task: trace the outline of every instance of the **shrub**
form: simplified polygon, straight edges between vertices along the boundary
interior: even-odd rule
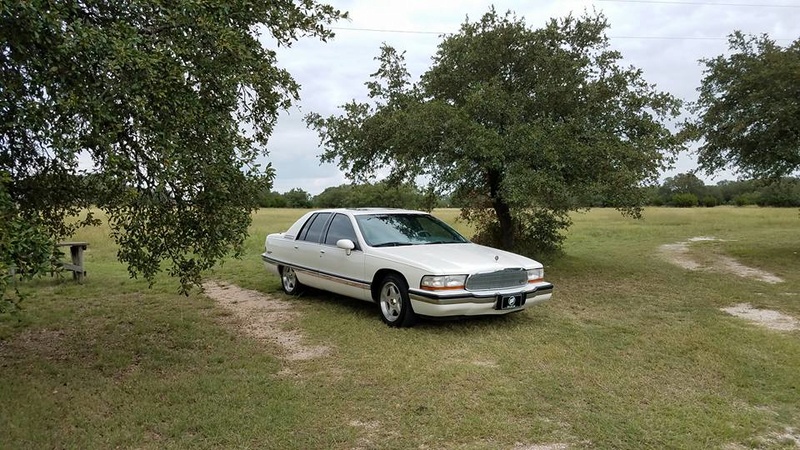
[[[718,205],[718,201],[716,197],[710,195],[703,197],[703,202],[702,202],[705,207],[714,207]]]
[[[756,204],[759,198],[758,194],[754,193],[748,193],[739,195],[734,198],[734,204],[737,206],[745,206],[752,205]]]
[[[538,209],[517,210],[513,219],[515,240],[513,248],[505,248],[507,250],[540,260],[556,255],[561,252],[561,247],[565,238],[563,231],[571,225],[571,220],[566,212]],[[476,232],[472,239],[476,243],[497,248],[504,248],[504,241],[500,226],[493,211],[489,209],[463,209],[460,217],[475,225]]]
[[[794,179],[785,179],[770,184],[758,191],[759,195],[755,201],[760,206],[785,207],[793,207],[800,206],[800,182]]]
[[[672,202],[673,206],[678,207],[693,207],[698,205],[698,198],[696,195],[689,193],[679,193],[672,196]]]

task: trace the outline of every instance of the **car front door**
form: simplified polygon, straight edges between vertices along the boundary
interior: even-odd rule
[[[365,280],[365,257],[362,246],[357,237],[350,217],[341,213],[336,213],[330,221],[321,244],[319,254],[319,269],[332,281],[329,290],[340,294],[365,300],[371,300],[369,280]],[[355,245],[355,249],[349,250],[337,247],[337,242],[342,239],[350,239]]]

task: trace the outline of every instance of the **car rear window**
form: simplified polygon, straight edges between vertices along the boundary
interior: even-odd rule
[[[298,239],[313,242],[319,242],[326,223],[331,214],[332,213],[318,213],[310,218],[301,231]]]

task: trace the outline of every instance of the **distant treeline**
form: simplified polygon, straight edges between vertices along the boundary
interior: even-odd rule
[[[800,207],[800,178],[790,177],[768,181],[760,180],[722,181],[714,185],[705,185],[703,181],[691,173],[685,173],[666,179],[662,185],[646,188],[648,204],[654,206],[692,207],[697,206],[713,207],[719,205],[728,205],[741,206],[754,205],[776,207]]]
[[[332,208],[382,207],[416,209],[429,209],[433,207],[446,207],[450,204],[440,202],[437,198],[427,194],[413,184],[391,184],[383,182],[360,184],[344,184],[326,189],[316,196],[312,196],[307,192],[299,188],[293,189],[285,193],[267,192],[263,193],[260,200],[260,206],[264,207],[285,208]]]
[[[722,181],[714,185],[707,185],[694,174],[685,173],[666,179],[661,185],[642,188],[649,206],[693,207],[698,206],[711,207],[721,205],[745,206],[752,205],[779,207],[800,207],[800,178],[790,177],[775,181],[750,180],[734,181]],[[411,184],[390,185],[386,182],[363,184],[344,184],[326,189],[314,197],[301,188],[295,188],[285,193],[264,192],[260,199],[260,206],[268,208],[328,208],[359,207],[386,207],[416,209],[429,209],[435,207],[459,207],[463,206],[449,196],[434,196]],[[597,207],[612,206],[604,198],[592,198],[580,201],[587,207]]]

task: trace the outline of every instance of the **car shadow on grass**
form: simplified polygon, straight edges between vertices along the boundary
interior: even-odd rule
[[[461,331],[465,328],[491,328],[507,326],[524,322],[530,320],[525,310],[502,315],[437,317],[418,316],[418,322],[414,325],[413,329],[445,331],[449,329]],[[389,328],[381,322],[379,307],[377,303],[373,303],[312,288],[305,287],[305,291],[299,296],[293,297],[283,294],[284,298],[289,299],[301,300],[310,303],[316,302],[319,306],[323,306],[339,309],[355,316],[372,322],[378,326]]]

